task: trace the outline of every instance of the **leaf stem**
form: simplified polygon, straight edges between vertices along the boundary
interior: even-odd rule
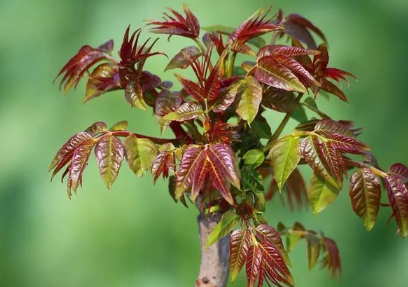
[[[294,111],[293,111],[286,113],[286,115],[285,116],[278,127],[268,142],[267,145],[268,146],[273,142],[278,139],[288,122],[291,117],[292,116]],[[303,93],[298,93],[300,94],[295,99],[298,103],[304,94]]]
[[[227,76],[230,77],[232,77],[233,76],[234,66],[236,58],[237,52],[233,51],[231,55],[231,57],[229,63]]]
[[[350,166],[364,168],[368,168],[375,174],[383,178],[387,177],[388,176],[387,173],[381,170],[371,166],[362,162],[358,162],[353,160],[345,160],[345,164]]]

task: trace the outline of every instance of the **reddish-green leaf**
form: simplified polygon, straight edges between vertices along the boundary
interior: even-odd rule
[[[324,259],[322,261],[323,266],[327,266],[327,267],[332,278],[334,278],[337,272],[340,278],[341,272],[341,263],[340,254],[338,248],[336,244],[332,239],[325,237],[323,239],[323,246],[326,251],[326,255]]]
[[[307,91],[303,84],[293,72],[283,65],[271,57],[263,57],[257,61],[257,65],[254,69],[254,75],[257,80],[263,83],[276,88],[288,91],[293,91],[302,93],[306,93]]]
[[[82,185],[82,179],[83,173],[87,165],[90,154],[95,143],[95,142],[92,138],[81,143],[75,150],[73,154],[71,163],[69,167],[69,175],[67,187],[67,192],[70,198],[72,194],[72,189],[76,193],[78,186]]]
[[[179,92],[171,92],[167,90],[164,90],[159,93],[155,102],[155,114],[159,116],[164,116],[169,113],[174,111],[182,104],[182,100],[181,96]]]
[[[173,13],[174,16],[171,16],[166,13],[164,15],[164,21],[150,21],[149,25],[153,25],[154,27],[150,29],[151,32],[159,34],[177,35],[195,39],[199,36],[200,29],[200,25],[198,20],[195,16],[191,11],[187,5],[183,6],[186,16],[184,17],[180,14],[172,9],[168,8],[169,11]]]
[[[322,149],[321,145],[316,142],[316,138],[311,135],[306,137],[302,140],[300,148],[303,156],[307,163],[312,168],[314,172],[323,178],[331,185],[336,188],[340,187],[340,183],[336,181],[330,173],[325,164],[323,160],[326,160],[321,158]],[[340,167],[337,162],[337,168],[341,168]]]
[[[67,154],[71,153],[80,145],[84,142],[89,140],[93,138],[92,137],[88,132],[79,132],[70,138],[62,147],[58,152],[54,158],[49,168],[50,171],[55,168],[58,164]]]
[[[84,131],[88,133],[92,136],[95,136],[99,134],[102,134],[108,132],[108,129],[106,123],[102,122],[96,122],[93,124]]]
[[[251,123],[254,119],[258,113],[260,104],[262,100],[262,87],[258,81],[254,77],[250,76],[240,81],[240,90],[241,88],[240,99],[236,111],[238,115],[249,123]]]
[[[175,171],[175,164],[176,166],[175,157],[175,153],[174,149],[175,149],[174,145],[170,143],[163,145],[160,149],[161,151],[157,156],[154,161],[152,165],[152,173],[154,177],[154,182],[156,182],[158,178],[162,173],[163,177],[163,178],[167,178],[169,175],[169,173],[174,173]]]
[[[109,91],[115,90],[121,88],[119,74],[119,69],[117,65],[112,63],[103,63],[94,69],[94,70],[89,77],[87,84],[85,96],[83,100],[84,103],[105,93]]]
[[[105,183],[109,189],[112,185],[117,177],[123,160],[125,155],[124,147],[120,139],[110,135],[106,135],[99,139],[95,147],[95,153],[96,159],[98,163],[100,173]]]
[[[164,121],[177,121],[181,122],[197,118],[198,117],[203,114],[203,108],[201,104],[194,102],[188,102],[181,105],[173,112],[171,112],[166,115],[161,119]]]
[[[212,109],[214,112],[219,113],[225,111],[234,101],[238,92],[241,82],[238,82],[238,83],[231,86],[232,87],[222,89],[219,93],[218,99],[213,103]]]
[[[379,210],[381,194],[381,186],[379,181],[376,175],[368,168],[358,169],[351,177],[349,187],[351,201],[353,209],[358,216],[362,218],[367,229],[370,231],[374,226],[377,216]]]
[[[126,99],[131,105],[132,107],[136,107],[138,108],[146,111],[148,106],[144,100],[143,96],[143,92],[142,88],[138,82],[129,82],[126,87],[125,91],[125,95]]]
[[[240,229],[235,231],[231,234],[230,241],[230,271],[231,281],[235,281],[235,280],[242,268],[245,263],[250,245],[250,233],[248,230],[244,230]]]
[[[190,66],[191,62],[190,60],[191,58],[196,59],[203,54],[202,53],[196,46],[190,46],[185,48],[184,48],[172,58],[168,65],[166,66],[165,71],[172,69],[180,68],[181,69],[185,69]]]

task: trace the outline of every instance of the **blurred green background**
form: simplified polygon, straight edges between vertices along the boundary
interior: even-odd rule
[[[143,19],[160,18],[165,5],[181,10],[183,1],[145,0],[110,1],[0,0],[0,7],[0,255],[0,287],[68,287],[193,286],[200,257],[194,208],[187,209],[173,203],[162,180],[153,186],[151,177],[136,178],[125,165],[111,191],[105,189],[93,159],[85,174],[84,186],[72,200],[68,200],[65,186],[56,180],[51,184],[47,168],[57,149],[73,134],[100,120],[110,124],[125,119],[129,120],[131,130],[152,135],[160,135],[152,114],[130,109],[121,92],[106,95],[86,105],[82,105],[83,86],[65,98],[52,81],[63,64],[85,43],[95,46],[113,37],[117,46],[128,23],[134,28],[144,26]],[[351,101],[349,106],[333,98],[328,102],[322,98],[318,102],[336,119],[350,119],[365,127],[362,139],[371,145],[382,166],[386,168],[395,161],[408,163],[407,141],[408,83],[408,0],[380,0],[303,0],[246,1],[238,0],[189,0],[188,4],[204,26],[214,24],[237,25],[261,6],[281,7],[286,13],[297,12],[310,19],[327,33],[331,53],[331,65],[355,73],[360,80],[345,91]],[[326,235],[336,239],[342,255],[343,273],[341,282],[331,280],[326,270],[307,271],[305,244],[301,243],[292,254],[295,281],[299,287],[342,286],[405,287],[408,281],[408,243],[395,235],[395,224],[384,225],[390,210],[382,210],[377,225],[371,234],[365,231],[362,221],[352,213],[347,190],[344,190],[332,206],[317,216],[307,212],[291,212],[276,202],[269,203],[267,217],[273,225],[282,220],[288,226],[299,219],[307,228],[325,231]],[[174,37],[169,45],[163,36],[156,48],[172,55],[187,42]],[[171,73],[163,75],[164,59],[158,57],[147,63],[147,67],[167,79],[172,79]],[[268,120],[276,125],[282,115],[269,114]],[[243,273],[232,286],[245,286]]]

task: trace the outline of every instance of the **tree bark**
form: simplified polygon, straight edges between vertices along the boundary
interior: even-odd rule
[[[223,214],[217,212],[210,215],[206,215],[202,213],[198,216],[199,234],[201,246],[201,261],[199,275],[195,285],[195,287],[226,287],[228,281],[229,269],[229,246],[230,236],[228,235],[209,247],[205,248],[208,236],[220,220],[222,215]]]

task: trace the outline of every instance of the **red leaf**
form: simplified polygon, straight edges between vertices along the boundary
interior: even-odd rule
[[[301,16],[297,14],[292,14],[287,16],[282,24],[284,28],[284,32],[290,36],[304,43],[311,48],[316,48],[316,44],[310,32],[311,31],[315,32],[323,41],[327,42],[327,41],[322,31],[313,24],[308,20]]]
[[[157,40],[153,41],[151,45],[147,46],[149,40],[145,41],[140,47],[139,44],[139,40],[141,32],[141,29],[135,30],[129,38],[130,26],[126,29],[124,36],[120,51],[119,50],[119,55],[121,59],[120,66],[134,68],[135,63],[140,63],[140,70],[142,66],[143,68],[144,61],[148,58],[155,55],[164,54],[159,52],[149,53]]]
[[[262,255],[263,267],[265,270],[265,274],[268,279],[274,284],[279,286],[281,282],[282,283],[290,286],[294,286],[294,282],[291,274],[279,250],[275,245],[268,241],[262,241],[260,244],[262,251]]]
[[[179,92],[171,92],[167,90],[164,90],[159,93],[155,103],[155,114],[159,116],[164,116],[169,113],[175,111],[181,105],[182,101],[182,100],[181,96]]]
[[[86,168],[90,154],[95,143],[96,142],[92,139],[86,141],[81,143],[81,145],[76,148],[73,154],[71,163],[69,167],[69,175],[67,187],[67,193],[70,198],[72,194],[72,189],[76,193],[78,186],[82,185],[82,178],[85,167]]]
[[[353,210],[359,217],[363,219],[367,230],[371,230],[374,226],[377,216],[379,210],[381,195],[381,186],[379,181],[376,175],[368,168],[358,169],[350,178],[349,192]]]
[[[408,169],[404,164],[400,163],[395,163],[397,164],[394,164],[390,167],[389,172],[396,175],[403,177],[406,180],[408,180]]]
[[[229,37],[228,43],[232,46],[233,50],[239,51],[240,47],[249,40],[253,38],[257,37],[269,32],[274,31],[281,29],[281,26],[276,25],[271,22],[274,17],[269,18],[265,19],[269,13],[270,9],[264,14],[264,10],[260,9],[251,16],[240,25]]]
[[[81,47],[77,54],[72,57],[61,70],[58,74],[56,78],[65,73],[60,83],[60,87],[64,86],[65,94],[71,89],[74,84],[76,87],[86,71],[92,66],[98,62],[102,60],[111,59],[109,55],[107,54],[106,45],[110,46],[106,43],[101,45],[102,48],[93,48],[88,45]]]
[[[250,234],[248,230],[244,230],[240,229],[235,231],[231,234],[230,241],[230,267],[231,281],[234,281],[245,263],[250,245]]]
[[[385,178],[384,182],[385,186],[391,206],[393,210],[393,215],[395,219],[399,229],[398,230],[401,236],[401,237],[405,238],[408,233],[408,191],[407,187],[403,182],[400,176],[391,174]]]
[[[176,181],[176,198],[179,199],[184,192],[192,186],[193,182],[194,176],[198,167],[201,167],[205,158],[205,150],[202,146],[190,145],[184,152],[181,160],[177,174]]]
[[[203,95],[203,90],[199,85],[188,79],[178,74],[175,74],[176,78],[178,79],[182,86],[184,90],[196,100],[200,102],[203,102],[204,94]]]
[[[336,244],[332,239],[325,237],[324,236],[323,243],[327,253],[325,260],[324,258],[323,265],[326,265],[329,271],[330,275],[334,278],[337,272],[340,278],[341,274],[341,261],[339,252],[338,248]]]
[[[91,139],[92,139],[92,137],[89,133],[85,132],[79,132],[70,138],[62,147],[58,152],[54,158],[49,168],[50,171],[54,169],[69,153],[73,153],[75,149],[83,143]],[[58,171],[54,172],[57,173]]]
[[[247,287],[252,287],[254,286],[262,268],[261,266],[262,262],[262,251],[259,245],[258,244],[250,247],[247,255],[246,266],[247,283]]]
[[[198,20],[188,7],[187,4],[183,6],[186,17],[184,17],[180,14],[172,9],[168,9],[174,16],[164,13],[164,21],[150,21],[149,25],[155,26],[149,30],[154,33],[161,34],[177,35],[195,39],[199,36],[200,29],[200,25]]]
[[[238,173],[238,169],[237,164],[235,159],[235,155],[233,151],[229,145],[219,143],[221,144],[210,145],[210,147],[207,151],[207,155],[216,166],[218,167],[229,182],[239,189],[240,187],[240,177]]]
[[[289,257],[286,251],[282,242],[282,240],[278,232],[272,227],[266,224],[262,224],[256,227],[256,229],[257,235],[260,240],[261,241],[270,243],[279,253],[281,257],[285,260],[286,264],[291,265]]]
[[[162,174],[164,179],[168,177],[170,172],[174,173],[175,169],[175,159],[174,152],[172,151],[161,151],[157,156],[154,161],[152,165],[152,173],[154,177],[154,183],[157,181],[158,177]]]

